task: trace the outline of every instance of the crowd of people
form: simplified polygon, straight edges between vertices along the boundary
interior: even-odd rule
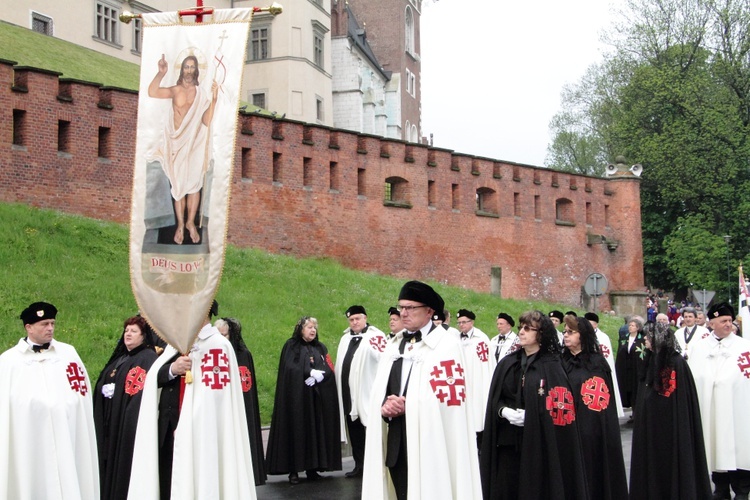
[[[7,437],[0,449],[0,497],[12,499],[253,499],[268,475],[287,475],[290,485],[322,479],[324,472],[342,470],[342,443],[350,444],[354,465],[344,476],[362,479],[362,499],[731,499],[747,499],[750,492],[750,431],[745,424],[750,410],[750,341],[736,335],[732,305],[715,304],[705,314],[687,305],[681,309],[678,331],[667,313],[656,313],[651,322],[639,316],[626,317],[615,352],[595,313],[526,311],[516,318],[504,311],[496,315],[497,334],[490,337],[475,326],[476,314],[465,307],[456,311],[456,329],[442,297],[428,284],[413,280],[403,285],[396,306],[390,308],[388,333],[369,323],[365,306],[354,304],[343,313],[348,325],[338,343],[335,364],[318,334],[318,320],[308,315],[299,319],[281,352],[268,444],[264,454],[254,360],[243,339],[240,321],[229,317],[219,318],[215,301],[189,354],[164,344],[140,315],[126,319],[113,353],[93,386],[76,349],[54,339],[57,308],[45,302],[32,303],[20,315],[26,335],[0,357],[0,428]],[[633,428],[630,474],[627,478],[620,433],[623,408],[630,408]]]

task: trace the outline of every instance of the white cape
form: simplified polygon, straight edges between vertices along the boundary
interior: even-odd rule
[[[728,471],[740,469],[750,470],[750,427],[747,422],[750,417],[750,340],[739,337],[732,333],[720,342],[712,335],[702,339],[694,339],[690,342],[691,350],[688,363],[694,378],[698,395],[708,465],[709,471]]]
[[[446,389],[450,386],[458,387],[466,381],[456,368],[465,366],[463,353],[458,338],[438,326],[422,339],[409,354],[414,357],[406,400],[406,424],[408,455],[408,498],[412,500],[424,499],[437,500],[450,499],[481,500],[482,496],[479,472],[475,430],[471,417],[471,412],[465,400],[451,396]],[[367,430],[364,473],[362,488],[362,500],[395,499],[395,493],[385,461],[387,425],[382,418],[375,418],[380,412],[393,362],[399,357],[398,347],[402,334],[400,332],[388,346],[381,361],[372,391],[370,414],[372,418]],[[438,396],[438,391],[444,395],[442,403]],[[433,390],[431,382],[440,384]],[[449,369],[452,373],[452,381],[448,375]]]
[[[73,346],[52,340],[50,349],[35,354],[27,342],[21,338],[18,344],[0,356],[0,431],[3,437],[0,441],[0,498],[11,500],[99,500],[99,480],[97,448],[93,417],[92,386],[81,360]]]
[[[176,500],[195,499],[256,499],[255,487],[239,370],[232,345],[215,328],[208,323],[201,331],[191,352],[193,384],[186,384],[179,422],[175,433],[171,498]],[[134,451],[134,459],[128,498],[134,500],[150,500],[159,498],[158,441],[158,402],[161,390],[157,386],[158,370],[178,352],[169,345],[148,372],[142,398]],[[229,382],[224,378],[222,373],[228,374]]]

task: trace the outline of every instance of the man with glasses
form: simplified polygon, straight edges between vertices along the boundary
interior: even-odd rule
[[[481,448],[481,437],[484,426],[484,417],[491,378],[490,363],[489,339],[486,334],[474,326],[476,316],[472,311],[465,309],[459,309],[457,313],[457,323],[466,362],[467,399],[473,411],[473,416],[477,433],[477,446]]]
[[[481,499],[481,494],[474,422],[467,398],[464,356],[458,338],[432,323],[432,315],[444,308],[444,301],[430,286],[418,281],[409,281],[400,290],[398,305],[405,330],[395,338],[400,340],[389,344],[380,363],[372,389],[371,414],[381,413],[382,419],[369,418],[362,490],[370,499],[444,498]]]

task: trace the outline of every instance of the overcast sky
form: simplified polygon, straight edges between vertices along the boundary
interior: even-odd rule
[[[422,134],[427,137],[434,133],[434,146],[474,155],[534,165],[543,165],[550,139],[549,121],[560,108],[560,94],[564,84],[577,82],[590,64],[600,61],[602,52],[608,48],[599,41],[601,30],[610,27],[611,7],[618,0],[542,0],[523,2],[504,0],[426,0],[421,14],[422,100]]]

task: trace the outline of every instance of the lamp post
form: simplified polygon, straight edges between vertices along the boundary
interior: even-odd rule
[[[729,246],[729,242],[732,236],[728,235],[724,235],[723,237],[725,241],[727,249],[726,256],[727,254],[727,275],[728,297],[728,301],[730,305],[732,305],[731,284],[730,267]]]

